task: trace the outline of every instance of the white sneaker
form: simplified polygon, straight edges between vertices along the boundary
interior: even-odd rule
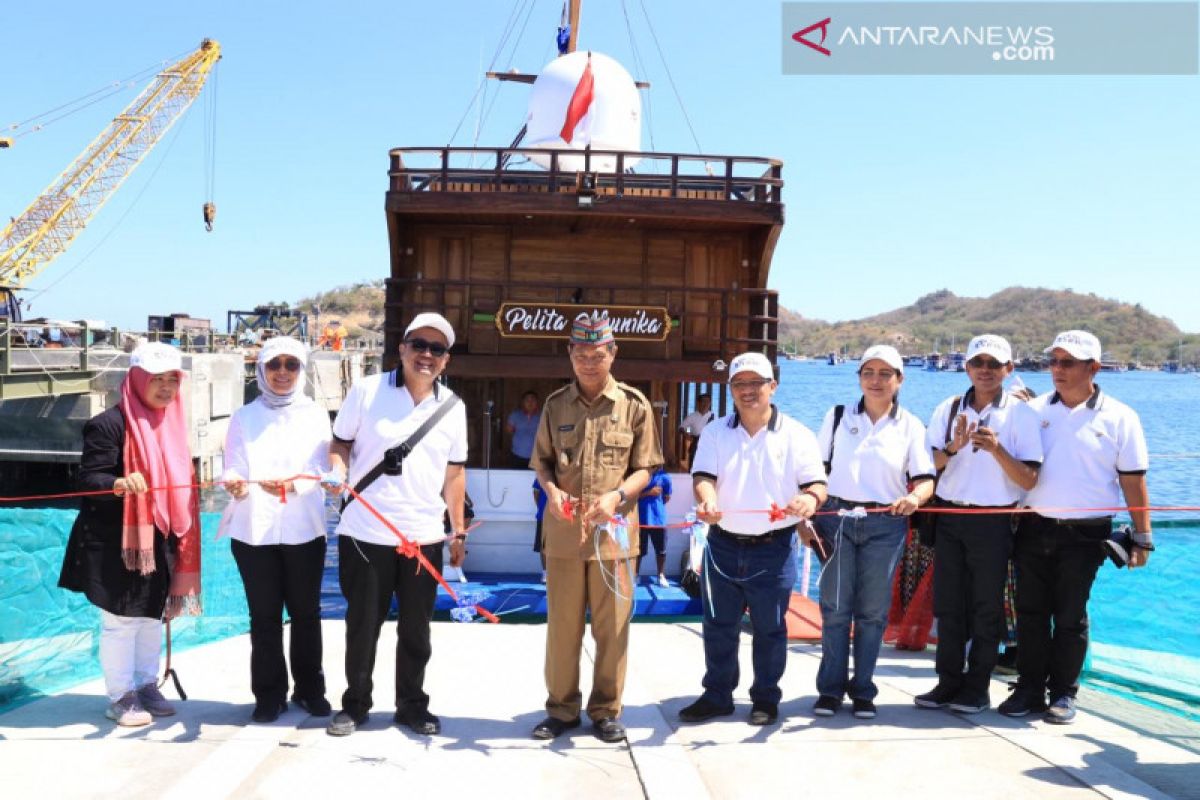
[[[669,588],[670,585],[668,580],[661,572],[658,576],[658,585],[662,588]]]
[[[151,724],[152,716],[140,704],[136,692],[130,691],[108,707],[105,713],[108,718],[115,721],[119,726],[136,727]]]
[[[155,683],[151,682],[138,689],[137,696],[142,707],[153,716],[170,716],[176,714],[176,709],[162,694]]]

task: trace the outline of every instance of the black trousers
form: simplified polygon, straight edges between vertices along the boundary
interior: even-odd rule
[[[1052,700],[1065,695],[1075,697],[1088,646],[1088,627],[1087,603],[1096,574],[1105,557],[1101,542],[1110,534],[1111,521],[1065,524],[1035,515],[1028,515],[1018,528],[1015,550],[1017,577],[1016,604],[1019,684],[1036,689],[1046,686]]]
[[[323,698],[326,690],[322,664],[322,644],[320,610],[320,592],[327,540],[322,536],[301,545],[251,545],[232,539],[231,549],[244,585],[250,615],[251,655],[251,689],[257,701],[264,704],[285,702],[288,691],[288,668],[283,649],[283,612],[285,607],[291,620],[290,650],[291,672],[297,696],[306,699]]]
[[[417,571],[417,561],[399,555],[394,547],[362,542],[347,536],[339,536],[339,578],[341,590],[347,602],[345,667],[347,687],[342,699],[342,709],[358,719],[372,708],[373,673],[379,634],[389,611],[393,595],[397,598],[399,610],[395,672],[395,705],[398,712],[410,708],[427,710],[429,699],[423,688],[426,667],[431,655],[430,627],[436,595],[437,583],[427,570]],[[443,544],[439,542],[420,548],[426,559],[440,572],[443,562]]]
[[[1008,560],[1013,548],[1012,514],[965,515],[943,514],[937,520],[933,582],[934,590],[934,612],[938,622],[937,634],[936,667],[940,683],[986,694],[998,656],[999,646],[1005,635],[1004,596]],[[968,641],[970,645],[969,657],[965,654]]]

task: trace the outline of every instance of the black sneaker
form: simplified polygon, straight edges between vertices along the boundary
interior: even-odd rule
[[[823,695],[818,697],[813,707],[813,713],[817,716],[829,717],[834,716],[841,707],[842,703],[841,699],[830,696]]]
[[[754,703],[748,719],[749,724],[756,726],[762,726],[774,723],[778,717],[778,708],[777,704],[769,703]]]
[[[987,692],[979,692],[963,688],[950,702],[948,707],[953,711],[965,714],[974,714],[990,708],[990,698]]]
[[[1029,687],[1017,683],[1012,689],[1012,694],[997,707],[997,711],[1003,715],[1015,718],[1023,717],[1031,713],[1043,712],[1047,707],[1044,690]]]
[[[695,723],[702,722],[715,717],[731,715],[734,711],[734,706],[730,704],[726,706],[716,704],[704,697],[702,697],[680,710],[678,715],[681,721],[689,723]]]
[[[581,725],[581,720],[578,716],[571,720],[562,720],[548,716],[532,730],[532,738],[539,740],[550,740],[556,738],[569,730],[577,728]]]
[[[606,743],[615,743],[626,739],[626,730],[621,722],[616,717],[607,717],[592,721],[593,732],[595,736]]]
[[[1073,722],[1076,715],[1075,704],[1075,699],[1067,695],[1063,695],[1055,700],[1046,711],[1045,720],[1047,723],[1058,724],[1069,724]]]
[[[395,723],[406,726],[418,735],[436,735],[440,733],[440,720],[426,709],[416,708],[408,708],[395,711],[393,719]]]
[[[316,717],[324,717],[329,716],[332,712],[331,705],[325,697],[321,696],[313,698],[304,698],[297,695],[293,694],[290,700],[310,715]]]
[[[939,682],[932,690],[914,697],[914,703],[917,707],[931,709],[946,708],[958,693],[959,688]]]
[[[364,713],[361,717],[356,718],[346,711],[342,710],[335,715],[327,727],[327,734],[333,736],[347,736],[352,734],[367,721],[369,715]]]
[[[856,699],[852,698],[852,713],[855,718],[864,719],[872,719],[876,717],[877,711],[875,704],[871,700],[863,699]]]
[[[281,714],[287,711],[287,705],[286,701],[276,700],[258,701],[252,714],[252,719],[255,723],[264,724],[268,724],[277,720]]]

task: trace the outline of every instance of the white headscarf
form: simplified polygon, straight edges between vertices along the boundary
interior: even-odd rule
[[[295,403],[313,402],[304,394],[308,351],[303,343],[291,337],[276,337],[267,341],[259,352],[256,368],[256,378],[260,393],[260,399],[268,408],[275,409],[283,408]],[[278,394],[270,388],[266,375],[266,363],[280,356],[293,356],[301,363],[301,369],[298,373],[292,391],[286,394]]]

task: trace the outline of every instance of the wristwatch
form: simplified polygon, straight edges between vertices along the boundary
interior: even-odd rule
[[[626,494],[622,488],[618,487],[615,491],[619,496],[620,500],[620,504],[624,504],[627,500]]]
[[[1150,532],[1138,532],[1134,531],[1131,535],[1132,542],[1135,547],[1151,552],[1155,550]]]

